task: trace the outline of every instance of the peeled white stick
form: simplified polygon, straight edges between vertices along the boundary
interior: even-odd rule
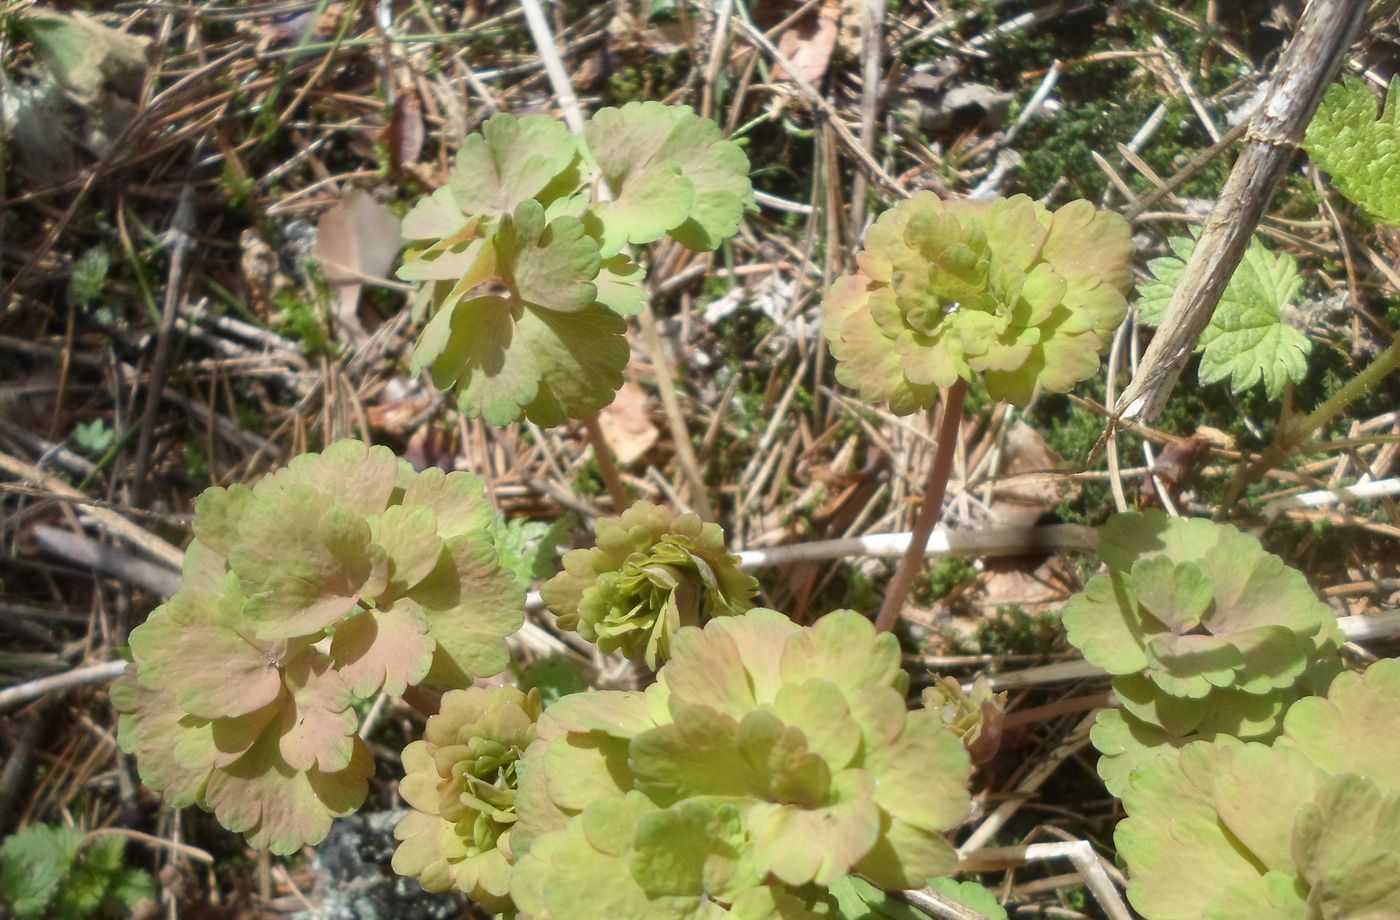
[[[1084,660],[1071,660],[1000,674],[987,675],[987,680],[992,689],[1003,690],[1108,676],[1104,670]],[[1346,616],[1338,618],[1338,624],[1349,642],[1361,642],[1400,635],[1400,612],[1368,616]]]
[[[1400,494],[1400,477],[1383,480],[1357,483],[1349,486],[1318,490],[1280,498],[1266,503],[1262,510],[1265,518],[1271,520],[1283,511],[1291,509],[1324,507],[1335,504],[1346,504],[1362,500]]]
[[[1132,916],[1095,850],[1085,839],[1023,846],[979,849],[962,855],[960,866],[961,871],[986,871],[1013,867],[1031,862],[1062,858],[1067,859],[1072,863],[1103,910],[1113,920],[1132,920]]]
[[[982,557],[1037,554],[1066,550],[1088,551],[1097,547],[1097,538],[1093,529],[1081,525],[1062,524],[1028,528],[1011,527],[966,531],[936,531],[930,537],[924,553],[928,556],[959,556]],[[798,562],[850,557],[900,557],[907,550],[912,533],[898,532],[746,550],[739,553],[740,567],[747,569]]]

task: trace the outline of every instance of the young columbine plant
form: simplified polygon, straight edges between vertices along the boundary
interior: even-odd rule
[[[1007,692],[994,693],[984,676],[978,675],[967,692],[956,678],[939,677],[921,693],[921,701],[923,708],[937,714],[947,728],[955,734],[967,749],[974,764],[984,764],[993,758],[1000,747]]]
[[[596,526],[596,547],[569,551],[563,558],[563,570],[542,586],[541,595],[564,629],[574,630],[605,653],[620,649],[630,658],[641,659],[653,670],[669,657],[671,637],[682,627],[702,625],[716,616],[728,616],[749,610],[758,582],[738,569],[738,558],[728,553],[722,529],[692,513],[679,514],[641,500],[616,519],[601,519]]]
[[[1335,678],[1327,697],[1297,701],[1284,718],[1283,734],[1271,747],[1222,737],[1213,742],[1194,742],[1135,771],[1121,797],[1128,816],[1117,828],[1114,839],[1130,875],[1129,899],[1147,920],[1231,920],[1241,918],[1388,920],[1400,913],[1400,740],[1377,727],[1392,724],[1400,696],[1400,660],[1390,659],[1373,664],[1364,674],[1348,673]]]
[[[872,402],[885,402],[899,416],[933,407],[941,388],[947,393],[935,460],[911,543],[888,591],[877,622],[881,629],[893,628],[941,507],[968,382],[980,373],[992,398],[1024,406],[1040,391],[1065,392],[1097,371],[1100,356],[1126,312],[1134,250],[1129,224],[1120,216],[1077,200],[1052,213],[1023,195],[990,202],[944,200],[922,191],[883,214],[867,232],[865,249],[857,254],[858,272],[837,280],[823,302],[823,331],[837,360],[836,378]]]
[[[401,842],[393,857],[393,869],[401,875],[418,877],[425,890],[435,892],[458,890],[493,914],[511,911],[510,887],[509,836],[515,820],[516,764],[533,740],[541,709],[538,692],[525,693],[513,687],[473,687],[444,694],[440,712],[428,719],[423,738],[408,745],[403,754],[405,777],[398,790],[412,810],[398,825],[394,834]]]
[[[211,810],[227,829],[245,833],[251,843],[282,855],[323,839],[334,817],[353,813],[364,799],[374,760],[358,736],[353,701],[427,681],[452,688],[503,670],[510,660],[504,639],[522,623],[523,590],[498,560],[487,529],[492,516],[479,481],[466,473],[415,472],[386,449],[341,440],[320,454],[306,454],[252,486],[209,489],[200,497],[179,591],[130,635],[133,663],[112,691],[123,750],[136,754],[143,781],[175,807],[196,804]]]
[[[1342,640],[1333,612],[1315,596],[1303,575],[1264,550],[1257,540],[1233,527],[1199,519],[1172,518],[1158,511],[1114,515],[1100,530],[1100,555],[1109,571],[1095,577],[1065,607],[1063,619],[1069,640],[1088,660],[1115,675],[1113,685],[1124,711],[1104,710],[1094,727],[1093,740],[1104,756],[1098,768],[1110,791],[1120,795],[1133,768],[1192,740],[1224,735],[1264,741],[1276,734],[1285,709],[1298,697],[1322,690],[1335,670],[1335,653]]]
[[[642,268],[622,250],[628,244],[650,243],[667,235],[694,251],[713,250],[734,233],[753,200],[746,155],[712,121],[695,116],[688,107],[636,102],[595,112],[580,138],[547,116],[496,115],[462,145],[450,182],[414,207],[404,220],[403,233],[411,242],[398,276],[419,285],[414,297],[415,315],[432,314],[414,349],[414,369],[428,368],[437,387],[456,389],[461,410],[500,426],[526,417],[542,425],[589,418],[611,401],[629,356],[622,316],[639,312],[645,299]]]
[[[854,872],[890,889],[918,887],[956,867],[957,857],[942,833],[968,815],[969,757],[935,712],[906,710],[898,642],[852,611],[832,613],[806,629],[771,610],[754,610],[680,630],[673,639],[672,656],[647,692],[606,691],[565,697],[545,711],[521,768],[516,824],[510,843],[518,861],[511,881],[515,903],[525,917],[624,920],[693,916],[816,917],[811,885],[826,888]]]

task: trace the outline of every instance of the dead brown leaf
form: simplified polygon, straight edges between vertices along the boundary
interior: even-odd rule
[[[358,306],[363,283],[383,279],[403,245],[399,217],[364,191],[356,189],[321,215],[312,254],[321,264],[322,273],[335,292],[333,310],[336,320],[355,345],[362,344],[368,337],[358,317]]]
[[[841,6],[839,0],[826,0],[814,14],[805,15],[789,26],[780,34],[777,45],[780,52],[792,63],[796,76],[810,84],[817,85],[827,72],[840,30]],[[786,72],[780,67],[774,70],[774,82],[788,78]]]
[[[1025,527],[1034,525],[1042,514],[1053,509],[1062,501],[1073,499],[1080,489],[1072,482],[1045,476],[1028,476],[1020,481],[1013,480],[996,488],[991,505],[992,515],[997,524],[1004,526]],[[1023,474],[1049,474],[1062,464],[1062,458],[1050,449],[1038,433],[1024,422],[1018,421],[1009,430],[1004,442],[1001,469],[1001,477],[1013,477]]]
[[[628,380],[619,390],[612,404],[599,413],[599,425],[607,442],[620,465],[627,465],[637,460],[657,442],[660,430],[652,423],[648,397],[644,390],[633,381]]]

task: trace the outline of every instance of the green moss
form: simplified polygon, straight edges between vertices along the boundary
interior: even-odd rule
[[[936,560],[927,567],[925,584],[921,593],[926,597],[933,600],[944,598],[960,585],[975,580],[977,573],[976,568],[964,558],[944,557]]]
[[[959,652],[965,654],[1047,654],[1057,650],[1061,633],[1058,616],[1048,614],[1029,614],[1018,607],[1001,608],[995,616],[979,623],[972,640],[960,642]]]

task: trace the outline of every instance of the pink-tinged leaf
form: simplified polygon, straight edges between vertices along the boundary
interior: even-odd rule
[[[395,695],[402,693],[406,687],[420,682],[428,673],[436,643],[428,634],[427,619],[419,605],[409,599],[400,599],[390,608],[364,610],[337,627],[329,650],[337,671],[356,697],[367,697],[380,690]]]
[[[346,768],[353,754],[352,740],[358,723],[357,714],[350,708],[351,694],[344,681],[331,667],[331,661],[316,651],[307,649],[284,663],[284,674],[290,697],[278,724],[280,757],[292,768],[305,771],[315,768],[322,772],[333,773]]]
[[[374,772],[374,759],[367,746],[356,737],[348,765],[338,772],[298,771],[289,766],[279,754],[276,734],[269,731],[244,758],[224,770],[216,771],[206,787],[205,798],[223,827],[244,834],[252,846],[267,849],[277,855],[288,855],[324,839],[334,818],[350,815],[362,805],[368,790],[368,779]]]
[[[272,702],[281,690],[281,678],[276,665],[286,643],[256,640],[241,621],[242,596],[235,594],[222,596],[180,591],[129,636],[135,659],[141,663],[140,678],[146,686],[168,692],[183,710],[198,717],[208,719],[245,715]]]
[[[333,499],[333,503],[363,517],[381,513],[388,506],[400,472],[400,462],[391,450],[382,446],[370,446],[358,440],[346,439],[333,443],[320,453],[303,454],[296,457],[284,468],[270,474],[256,484],[255,491],[259,496],[271,492],[283,492],[295,485],[306,486]]]
[[[186,807],[199,801],[212,768],[209,764],[182,766],[172,754],[176,746],[192,736],[207,746],[208,723],[190,718],[168,694],[150,690],[137,679],[137,665],[128,665],[125,674],[110,688],[113,706],[121,713],[118,724],[118,739],[123,751],[136,755],[141,781],[160,794],[174,807]]]
[[[523,623],[523,590],[511,572],[500,565],[493,543],[483,534],[459,537],[448,544],[448,550],[435,570],[415,588],[410,596],[424,608],[430,635],[437,645],[431,679],[450,686],[466,686],[474,678],[497,674],[509,664],[509,652],[503,640]]]
[[[269,639],[314,635],[354,610],[362,596],[373,596],[383,589],[388,570],[383,550],[373,545],[370,525],[347,508],[329,505],[329,500],[303,486],[295,486],[278,496],[259,501],[246,515],[241,541],[230,557],[230,565],[252,597],[244,614],[256,623],[259,637]]]
[[[388,590],[395,596],[403,595],[425,578],[436,567],[444,547],[433,512],[427,508],[416,508],[400,505],[391,507],[370,523],[374,541],[383,549],[387,557],[389,578]]]

